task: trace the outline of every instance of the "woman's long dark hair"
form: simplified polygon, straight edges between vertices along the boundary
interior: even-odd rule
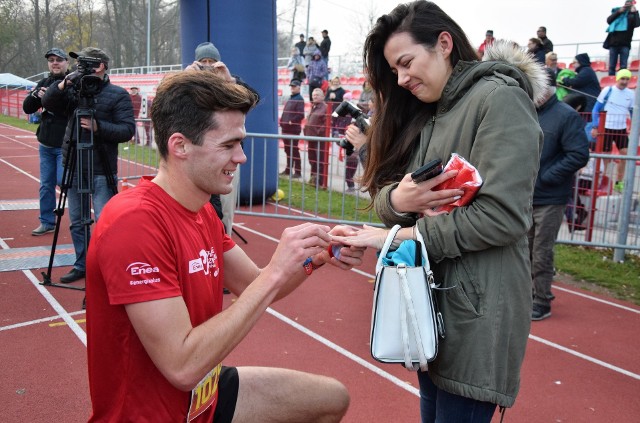
[[[460,60],[470,61],[478,59],[475,51],[460,26],[435,4],[428,1],[417,1],[407,4],[400,4],[389,13],[379,18],[365,41],[363,58],[368,77],[376,96],[376,112],[369,130],[368,157],[361,183],[373,198],[383,186],[401,179],[413,149],[413,144],[435,109],[435,105],[422,102],[405,89],[397,85],[397,76],[392,71],[384,56],[384,46],[392,34],[407,33],[417,42],[428,48],[434,48],[440,34],[445,31],[452,35],[453,45],[450,60],[452,67]]]

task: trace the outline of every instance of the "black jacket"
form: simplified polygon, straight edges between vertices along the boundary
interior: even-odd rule
[[[67,123],[67,116],[63,113],[55,113],[48,109],[43,109],[42,113],[41,122],[36,132],[37,139],[43,145],[48,147],[61,148]],[[28,114],[32,114],[38,111],[42,106],[42,99],[34,95],[43,87],[49,87],[63,79],[64,75],[55,76],[50,74],[47,78],[42,79],[23,101],[23,111]]]
[[[280,121],[280,125],[282,129],[282,134],[291,134],[298,135],[301,131],[301,123],[304,118],[304,112],[305,103],[303,97],[299,93],[291,96],[284,106]]]
[[[609,47],[631,47],[631,42],[635,28],[640,26],[640,16],[638,11],[631,13],[630,11],[627,16],[628,22],[626,31],[616,31],[609,33],[608,37],[609,39]],[[621,8],[617,8],[607,19],[607,23],[610,24],[619,17]]]
[[[88,110],[93,110],[98,129],[94,134],[94,152],[99,151],[98,155],[94,155],[94,174],[104,175],[105,171],[101,156],[106,159],[110,173],[117,174],[118,143],[129,141],[133,137],[135,130],[135,123],[132,104],[129,94],[124,88],[111,84],[107,75],[105,75],[101,90],[93,99],[93,104],[88,106]],[[74,112],[78,106],[79,98],[74,87],[68,87],[63,90],[58,89],[58,84],[54,84],[47,91],[42,100],[43,106],[57,114],[63,114],[69,117],[64,138],[63,153],[65,159],[69,148],[70,140],[76,141],[76,121]]]
[[[584,122],[578,113],[568,105],[558,100],[555,94],[537,110],[540,127],[544,134],[544,141],[540,159],[540,166],[536,180],[533,198],[533,205],[562,205],[567,203],[571,193],[573,175],[581,168],[587,164],[589,157],[588,141],[584,130]]]
[[[319,48],[321,52],[321,56],[326,59],[327,58],[328,58],[331,46],[331,41],[329,37],[323,37],[323,39],[319,47]]]
[[[576,70],[577,75],[573,78],[563,78],[563,84],[580,92],[587,95],[587,104],[584,112],[590,113],[601,90],[599,80],[595,72],[591,67],[590,59],[587,53],[582,53],[575,56],[575,57],[579,64]]]

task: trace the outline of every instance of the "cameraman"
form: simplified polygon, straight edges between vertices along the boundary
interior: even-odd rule
[[[90,196],[96,222],[104,205],[116,192],[118,186],[109,186],[107,175],[112,176],[112,181],[117,181],[117,169],[118,143],[128,142],[134,134],[135,128],[132,102],[126,89],[111,84],[106,73],[110,59],[103,50],[93,47],[88,47],[77,53],[70,53],[71,58],[99,58],[100,64],[94,69],[80,69],[68,75],[60,83],[52,85],[46,92],[42,100],[43,106],[57,114],[67,114],[68,120],[63,146],[63,155],[66,161],[71,142],[76,143],[76,127],[75,111],[78,107],[80,95],[80,82],[83,78],[98,77],[101,82],[100,89],[93,97],[93,101],[90,106],[93,110],[93,120],[89,117],[80,117],[79,122],[82,129],[93,133],[93,191]],[[90,239],[85,239],[85,225],[81,211],[81,196],[77,189],[77,170],[71,175],[73,182],[67,192],[71,225],[70,229],[76,255],[76,260],[71,271],[60,278],[61,283],[70,283],[84,278],[86,249]],[[82,169],[86,178],[88,169]],[[89,210],[89,204],[85,204],[84,209]]]
[[[61,184],[63,170],[62,163],[62,152],[61,148],[68,117],[62,113],[55,114],[46,108],[42,112],[41,122],[36,132],[39,143],[40,179],[39,199],[40,211],[39,217],[40,225],[30,233],[34,236],[39,236],[55,231],[55,219],[54,210],[56,206],[56,199],[55,186]],[[23,111],[28,114],[32,114],[38,111],[42,106],[42,98],[49,86],[63,79],[68,72],[68,57],[60,48],[52,48],[44,54],[48,62],[49,75],[40,81],[25,99],[23,103]]]

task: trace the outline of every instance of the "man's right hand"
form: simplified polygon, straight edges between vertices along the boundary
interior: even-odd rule
[[[281,275],[283,283],[287,281],[293,276],[300,273],[303,268],[303,264],[306,259],[324,251],[329,245],[332,238],[329,234],[330,229],[328,226],[309,223],[286,228],[283,232],[275,252],[270,262],[263,270],[263,272],[275,272]]]

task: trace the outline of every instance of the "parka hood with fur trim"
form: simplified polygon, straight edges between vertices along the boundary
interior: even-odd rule
[[[449,109],[480,79],[489,76],[499,76],[510,79],[512,83],[516,83],[524,90],[534,103],[543,100],[548,89],[548,80],[544,66],[535,60],[533,56],[522,50],[511,41],[503,40],[496,40],[492,45],[487,47],[481,62],[471,61],[460,61],[454,66],[452,75],[447,83],[444,96],[439,102],[439,106],[446,102]]]

